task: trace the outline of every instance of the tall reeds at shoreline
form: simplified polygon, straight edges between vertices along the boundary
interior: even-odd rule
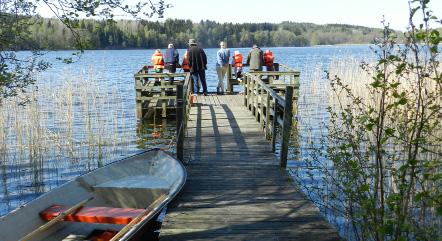
[[[319,206],[340,231],[341,235],[349,240],[374,240],[374,232],[366,232],[375,226],[373,220],[388,230],[376,230],[383,240],[394,239],[394,235],[406,237],[412,240],[431,240],[435,237],[441,237],[442,223],[438,201],[434,198],[440,195],[441,188],[440,177],[441,173],[442,133],[436,107],[442,105],[441,86],[430,79],[421,80],[412,72],[391,80],[395,90],[389,98],[383,98],[382,93],[373,89],[374,75],[366,69],[376,67],[376,61],[361,65],[360,61],[349,58],[332,61],[328,69],[328,79],[319,67],[317,73],[307,77],[312,83],[306,84],[311,90],[303,93],[305,100],[300,100],[299,114],[300,124],[300,150],[299,161],[292,162],[291,173],[302,186],[307,195]],[[409,126],[414,117],[415,100],[420,100],[424,103],[429,103],[428,109],[418,108],[423,111],[435,111],[436,115],[428,115],[423,121],[432,118],[431,131],[425,138],[418,138],[421,143],[416,151],[416,156],[410,159],[410,146],[405,139],[420,127]],[[388,136],[379,139],[372,130],[371,122],[364,122],[368,113],[382,113],[382,106],[391,108],[385,121]],[[382,153],[381,170],[379,166],[379,159],[374,148],[378,140],[382,140]],[[396,216],[400,211],[395,211],[398,206],[410,216]],[[402,229],[397,235],[389,230]],[[406,96],[408,102],[400,100],[401,95]],[[416,85],[423,90],[419,95]],[[410,226],[399,227],[400,222]],[[409,198],[407,203],[402,203],[402,199]],[[335,81],[340,81],[338,89]],[[369,112],[370,107],[377,107]],[[413,171],[412,176],[406,174]],[[388,70],[394,73],[395,69]],[[406,218],[401,221],[400,217]]]
[[[87,172],[129,154],[136,152],[136,123],[127,124],[125,102],[116,87],[101,86],[93,74],[89,75],[66,75],[61,77],[57,85],[42,84],[37,88],[29,91],[27,95],[31,101],[24,105],[20,105],[22,96],[2,100],[0,111],[0,168],[1,196],[3,201],[0,207],[0,215],[4,215],[9,211],[29,201],[52,188],[56,187],[74,177]]]

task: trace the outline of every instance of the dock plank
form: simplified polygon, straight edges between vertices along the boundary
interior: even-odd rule
[[[198,102],[190,111],[187,133],[185,141],[185,155],[188,172],[188,179],[182,191],[169,206],[160,233],[160,240],[309,240],[332,241],[340,239],[335,229],[321,216],[317,207],[309,201],[294,183],[286,171],[281,169],[274,153],[255,119],[245,107],[241,106],[243,99],[243,95],[218,95],[210,94],[206,96],[198,95]]]

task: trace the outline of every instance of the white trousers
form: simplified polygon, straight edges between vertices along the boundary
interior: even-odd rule
[[[218,85],[217,89],[222,92],[224,92],[224,78],[227,72],[228,65],[224,66],[217,66],[216,68],[218,76]]]

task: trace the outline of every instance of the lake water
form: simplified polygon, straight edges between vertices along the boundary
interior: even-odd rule
[[[144,149],[156,147],[169,148],[173,152],[173,140],[175,125],[174,121],[157,119],[148,123],[139,123],[135,115],[135,95],[133,74],[143,66],[149,64],[154,50],[93,50],[85,52],[77,62],[67,65],[59,62],[56,57],[71,57],[71,51],[59,51],[47,53],[44,58],[52,63],[52,68],[38,75],[39,94],[35,97],[39,105],[22,113],[22,118],[26,118],[31,123],[38,123],[44,143],[31,145],[27,142],[33,139],[13,128],[20,129],[24,124],[18,122],[17,112],[23,112],[19,109],[2,109],[5,121],[4,127],[11,131],[5,132],[4,140],[12,144],[4,149],[4,158],[0,167],[0,215],[4,215],[49,190],[56,187],[77,176],[101,166]],[[315,125],[326,118],[327,95],[320,92],[327,88],[327,83],[322,80],[323,72],[332,61],[342,59],[366,60],[373,57],[368,46],[330,46],[291,48],[262,48],[272,50],[276,61],[301,71],[301,84],[298,114],[301,150],[300,155],[292,154],[288,165],[292,168],[297,168],[299,162],[293,160],[296,156],[307,159],[308,152],[302,150],[307,147],[312,131],[320,131],[319,125]],[[217,84],[215,65],[216,49],[205,49],[208,59],[207,79],[209,91],[215,91]],[[42,112],[41,116],[36,116],[33,120],[28,113]],[[245,57],[250,49],[230,49],[239,50]],[[160,132],[161,138],[154,138],[151,132]],[[24,126],[30,130],[29,136],[34,135],[32,127]],[[179,49],[181,59],[185,50]],[[41,153],[35,156],[29,154],[33,152]]]

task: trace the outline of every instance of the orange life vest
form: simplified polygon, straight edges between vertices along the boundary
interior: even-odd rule
[[[188,64],[188,62],[187,51],[186,51],[183,57],[183,60],[182,65],[181,65],[183,70],[190,70],[190,68]]]
[[[266,50],[263,57],[264,59],[264,65],[267,66],[273,66],[274,61],[274,57],[271,51],[270,50]]]
[[[154,69],[162,69],[164,68],[164,64],[163,55],[162,53],[154,53],[152,57],[152,63],[154,67]]]
[[[243,62],[243,57],[241,53],[237,53],[239,54],[235,54],[233,57],[233,67],[235,67],[239,68],[243,66],[242,60]]]

